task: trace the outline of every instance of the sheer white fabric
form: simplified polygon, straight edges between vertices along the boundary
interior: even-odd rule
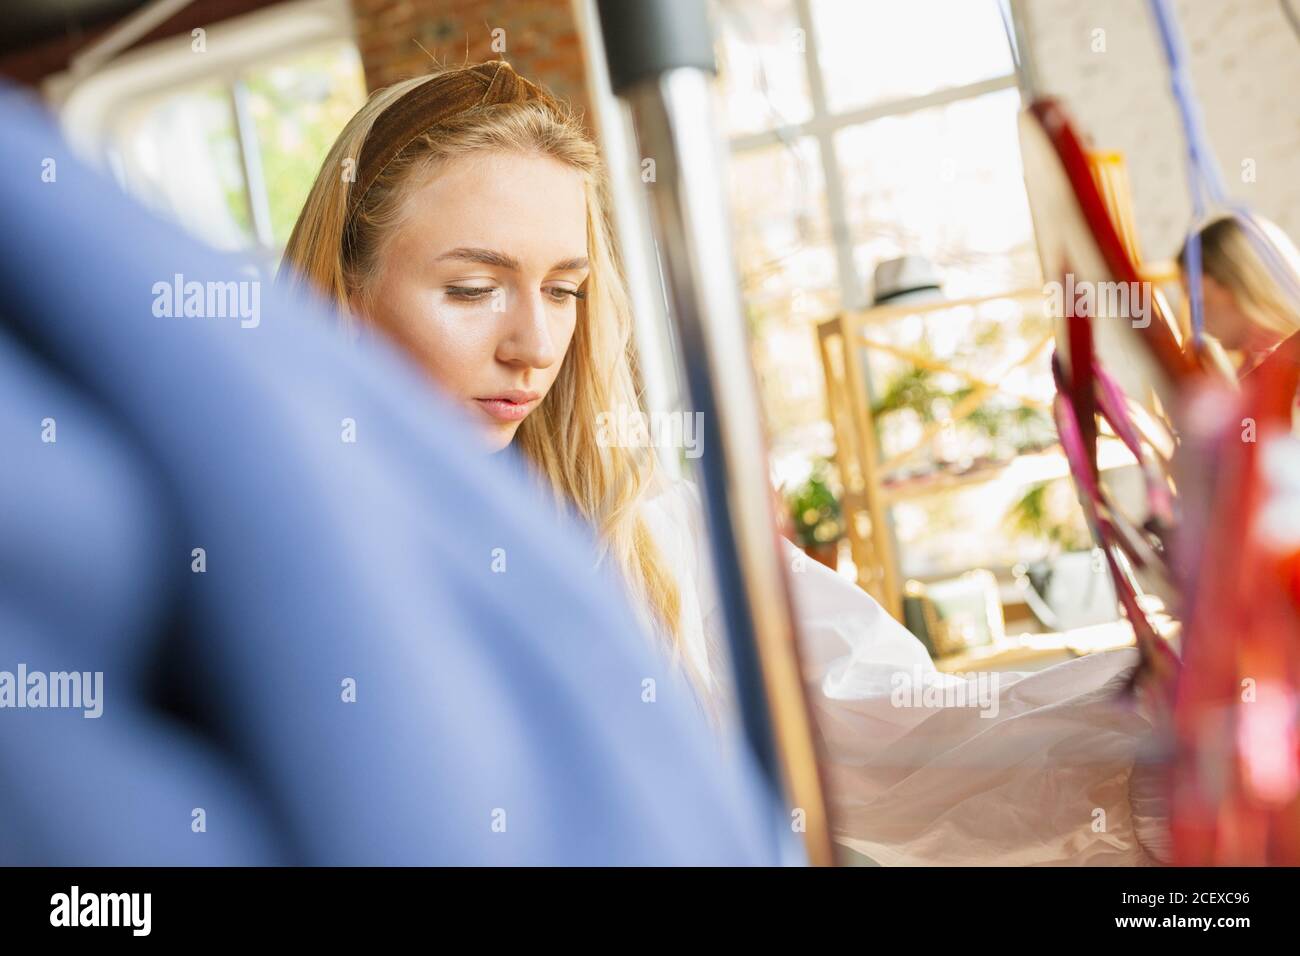
[[[1150,865],[1160,862],[1163,809],[1158,780],[1132,772],[1139,747],[1150,741],[1149,719],[1116,698],[1137,657],[1131,649],[1089,655],[1036,672],[960,677],[938,672],[923,645],[864,591],[784,542],[790,564],[806,684],[824,747],[830,801],[839,841],[885,865]],[[682,594],[682,652],[717,702],[730,699],[718,606],[711,578],[699,492],[688,482],[674,483],[646,505],[645,519],[676,575]]]

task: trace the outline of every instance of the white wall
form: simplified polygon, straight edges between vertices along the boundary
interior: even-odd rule
[[[1170,89],[1168,72],[1147,0],[1025,0],[1027,39],[1041,92],[1059,95],[1098,148],[1124,152],[1135,196],[1136,215],[1144,259],[1170,258],[1180,246],[1191,216],[1181,131]],[[1194,87],[1227,190],[1300,240],[1300,38],[1293,32],[1277,0],[1173,0],[1188,54]],[[1256,182],[1243,182],[1242,161],[1254,159]],[[1104,30],[1105,52],[1093,52],[1098,29]],[[1289,0],[1299,12],[1300,0]]]

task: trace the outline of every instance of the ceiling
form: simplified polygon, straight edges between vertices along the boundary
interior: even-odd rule
[[[112,22],[145,5],[145,0],[4,0],[0,5],[0,55],[15,52],[54,39],[79,36],[94,28]]]

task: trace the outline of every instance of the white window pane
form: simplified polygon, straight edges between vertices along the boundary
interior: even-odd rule
[[[152,103],[122,126],[117,137],[123,172],[130,192],[211,245],[225,249],[246,248],[254,243],[234,117],[230,96],[224,86],[214,83],[186,89]]]
[[[745,134],[806,121],[812,114],[807,82],[806,43],[790,0],[715,0],[711,11],[718,36],[716,51],[720,74],[718,111],[726,124],[727,135]]]
[[[1013,62],[996,0],[813,0],[812,7],[819,55],[830,109],[835,112],[923,95],[1013,73]]]
[[[285,244],[325,156],[344,125],[365,101],[366,93],[360,58],[352,43],[336,43],[249,71],[243,78],[256,131],[274,241],[278,247]]]
[[[768,423],[778,440],[792,430],[808,426],[824,417],[824,391],[812,325],[834,314],[840,299],[835,256],[825,202],[825,191],[816,141],[806,137],[790,145],[779,145],[733,154],[729,164],[731,204],[735,244],[747,316],[760,352],[754,356]]]
[[[750,150],[732,156],[728,167],[736,249],[745,300],[756,322],[771,316],[817,320],[833,310],[838,299],[838,282],[817,144],[812,138],[803,138],[795,143]]]
[[[1020,98],[1014,89],[842,129],[836,135],[837,156],[844,176],[848,218],[860,275],[870,279],[878,262],[908,253],[925,255],[939,267],[945,293],[951,297],[1002,292],[1039,284],[1040,278],[1022,172],[1016,121]]]

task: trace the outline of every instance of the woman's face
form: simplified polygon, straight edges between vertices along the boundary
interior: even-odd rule
[[[574,333],[577,311],[576,293],[588,275],[586,201],[579,172],[550,157],[483,152],[456,161],[407,195],[398,224],[387,238],[375,277],[362,300],[353,303],[424,365],[445,392],[482,426],[494,451],[509,445],[524,418],[536,409],[554,383]]]
[[[1242,308],[1232,290],[1207,275],[1202,277],[1204,329],[1217,338],[1224,348],[1230,351],[1251,352],[1267,350],[1277,343],[1278,337],[1254,323]]]
[[[1251,323],[1241,312],[1231,292],[1211,277],[1204,276],[1202,282],[1203,310],[1205,329],[1219,340],[1226,350],[1238,351],[1245,349]]]

